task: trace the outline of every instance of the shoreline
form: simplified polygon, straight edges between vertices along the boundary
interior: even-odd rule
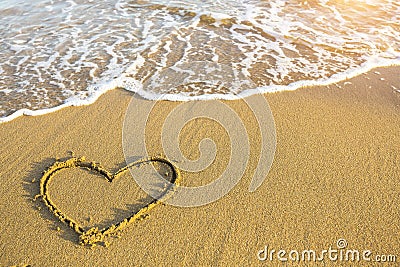
[[[358,68],[353,70],[335,74],[329,78],[320,80],[302,81],[295,82],[285,85],[262,86],[254,89],[248,89],[236,95],[215,94],[211,95],[189,96],[185,96],[173,94],[166,94],[160,95],[142,91],[141,89],[125,88],[124,87],[128,82],[123,79],[114,80],[104,84],[93,85],[90,87],[98,87],[102,88],[97,91],[86,99],[80,100],[73,99],[54,107],[36,110],[22,109],[16,111],[5,117],[0,117],[0,124],[11,121],[22,116],[39,116],[55,112],[68,107],[76,107],[94,104],[101,96],[113,90],[122,89],[149,100],[183,101],[196,101],[219,100],[236,100],[258,94],[266,94],[300,90],[307,87],[328,86],[337,84],[378,69],[387,68],[400,68],[400,62],[396,63],[392,62],[390,64],[386,63],[377,64],[372,66],[366,63]],[[136,79],[131,82],[138,87]],[[400,92],[400,88],[396,89]]]
[[[317,251],[334,247],[339,239],[346,239],[349,249],[371,250],[373,255],[394,254],[400,259],[400,218],[397,213],[400,202],[400,153],[400,94],[390,87],[400,87],[399,67],[376,69],[337,84],[305,88],[265,95],[274,116],[277,135],[277,147],[272,167],[263,184],[253,193],[248,193],[248,187],[257,164],[260,139],[256,130],[257,122],[241,100],[225,101],[242,118],[249,118],[246,124],[250,145],[249,161],[242,179],[228,194],[216,202],[196,208],[181,208],[168,205],[155,208],[145,220],[132,224],[122,232],[121,238],[112,239],[109,247],[97,247],[93,250],[77,245],[77,235],[66,225],[58,221],[40,201],[31,201],[39,191],[39,182],[42,172],[54,162],[55,158],[69,158],[72,150],[76,156],[85,156],[88,160],[99,162],[113,173],[125,165],[122,145],[122,128],[126,109],[134,93],[119,89],[110,91],[89,106],[69,107],[41,116],[22,116],[0,125],[2,154],[0,160],[0,175],[3,179],[0,195],[3,205],[1,211],[1,249],[0,266],[28,264],[35,266],[76,266],[83,262],[92,266],[140,264],[147,265],[207,265],[220,266],[233,265],[251,266],[268,263],[257,260],[257,253],[267,245],[272,249],[298,250],[313,249]],[[55,185],[54,196],[62,205],[62,209],[74,214],[78,220],[85,220],[89,211],[94,220],[113,221],[115,215],[128,213],[130,207],[137,205],[136,200],[147,196],[131,183],[123,182],[107,191],[96,179],[85,180],[90,173],[75,181],[66,173]],[[220,152],[212,166],[203,172],[191,174],[184,173],[183,179],[188,185],[205,183],[223,171],[229,159],[229,154],[219,150],[229,144],[225,130],[209,121],[196,126],[194,121],[181,132],[182,153],[192,160],[200,157],[199,142],[206,137],[213,139]],[[162,101],[150,116],[148,130],[148,151],[153,154],[162,153],[160,125],[167,112],[178,106],[179,102]],[[132,198],[123,203],[111,202],[127,195]],[[326,258],[320,265],[337,266]],[[132,186],[132,195],[120,190]],[[295,263],[306,267],[309,262]],[[138,98],[144,104],[152,101]],[[281,264],[276,258],[271,264]]]

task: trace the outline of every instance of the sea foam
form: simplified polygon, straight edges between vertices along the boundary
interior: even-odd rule
[[[0,42],[0,122],[9,121],[21,115],[40,115],[69,106],[87,105],[96,101],[101,94],[116,88],[124,88],[145,98],[179,101],[218,99],[235,99],[259,93],[293,90],[306,86],[331,84],[363,73],[376,67],[400,65],[400,4],[395,1],[354,0],[340,1],[257,1],[253,0],[231,1],[165,1],[159,0],[135,2],[124,0],[102,2],[82,1],[41,0],[33,2],[18,2],[7,0],[0,3],[0,22],[2,26]]]

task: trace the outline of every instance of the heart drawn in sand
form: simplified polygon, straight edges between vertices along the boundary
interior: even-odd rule
[[[114,235],[125,228],[130,224],[143,216],[153,208],[161,203],[173,194],[175,187],[179,184],[181,177],[179,170],[173,163],[166,159],[161,157],[151,157],[133,162],[114,173],[111,173],[104,168],[98,163],[86,161],[84,157],[78,158],[74,157],[64,161],[57,161],[45,171],[40,181],[40,196],[43,200],[45,204],[56,217],[74,230],[78,235],[79,233],[80,244],[85,245],[94,245],[97,243],[103,242],[106,237]],[[145,164],[149,164],[151,163],[161,163],[166,165],[171,169],[172,173],[171,183],[168,187],[164,189],[160,197],[151,201],[146,205],[128,217],[116,224],[111,225],[102,229],[95,227],[86,230],[76,221],[68,216],[55,205],[50,196],[49,191],[49,185],[53,177],[62,170],[72,168],[84,168],[95,172],[103,176],[110,183],[119,177],[119,176],[133,167],[139,167]]]

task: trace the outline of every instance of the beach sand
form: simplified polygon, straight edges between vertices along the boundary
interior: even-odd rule
[[[400,261],[400,94],[392,86],[400,88],[400,66],[377,69],[335,85],[306,88],[295,91],[266,94],[275,120],[277,136],[277,146],[273,165],[263,184],[252,194],[248,189],[259,155],[259,134],[256,121],[241,100],[225,102],[237,111],[240,117],[245,118],[251,148],[249,162],[244,176],[233,190],[216,202],[200,207],[185,208],[168,205],[156,207],[149,212],[149,217],[126,228],[119,238],[109,238],[110,245],[91,248],[80,246],[75,232],[55,218],[40,199],[32,201],[39,192],[39,181],[44,170],[58,158],[68,158],[72,150],[76,156],[85,156],[87,160],[99,162],[112,172],[124,166],[125,162],[122,146],[122,128],[125,112],[133,94],[119,89],[108,92],[92,105],[80,107],[70,107],[47,115],[32,117],[24,116],[0,125],[1,144],[0,175],[2,182],[0,189],[1,210],[0,223],[0,266],[28,264],[34,266],[254,266],[262,265],[276,266],[280,264],[275,254],[273,261],[258,261],[257,253],[268,245],[269,250],[315,250],[336,249],[338,239],[346,239],[347,249],[372,250],[372,260],[377,254],[397,255],[397,265]],[[97,176],[74,168],[55,177],[52,194],[62,210],[82,221],[84,225],[106,225],[129,214],[129,208],[137,209],[140,201],[149,199],[127,175],[121,182],[112,187]],[[181,133],[182,152],[193,160],[199,156],[198,143],[204,137],[212,137],[218,149],[229,146],[227,132],[210,121],[196,126],[193,120]],[[159,126],[167,112],[180,103],[161,102],[151,115],[149,121],[149,153],[162,154]],[[183,172],[183,181],[188,185],[204,184],[223,171],[229,159],[229,153],[220,153],[210,169],[194,174]],[[319,263],[302,262],[292,264],[304,266],[348,266],[347,262],[331,261],[327,257]],[[138,102],[149,102],[137,97]]]

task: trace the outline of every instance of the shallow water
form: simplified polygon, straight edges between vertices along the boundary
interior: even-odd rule
[[[23,1],[7,0],[0,3],[0,116],[3,122],[23,113],[30,114],[45,113],[64,106],[92,103],[105,91],[120,87],[137,92],[144,97],[154,99],[163,95],[165,99],[180,100],[218,98],[231,99],[261,91],[266,92],[293,89],[309,84],[322,84],[342,79],[378,66],[400,64],[400,2],[384,0],[364,0],[332,1],[324,0],[302,1],[289,0],[195,1],[93,1],[85,0],[75,1],[45,0]]]

